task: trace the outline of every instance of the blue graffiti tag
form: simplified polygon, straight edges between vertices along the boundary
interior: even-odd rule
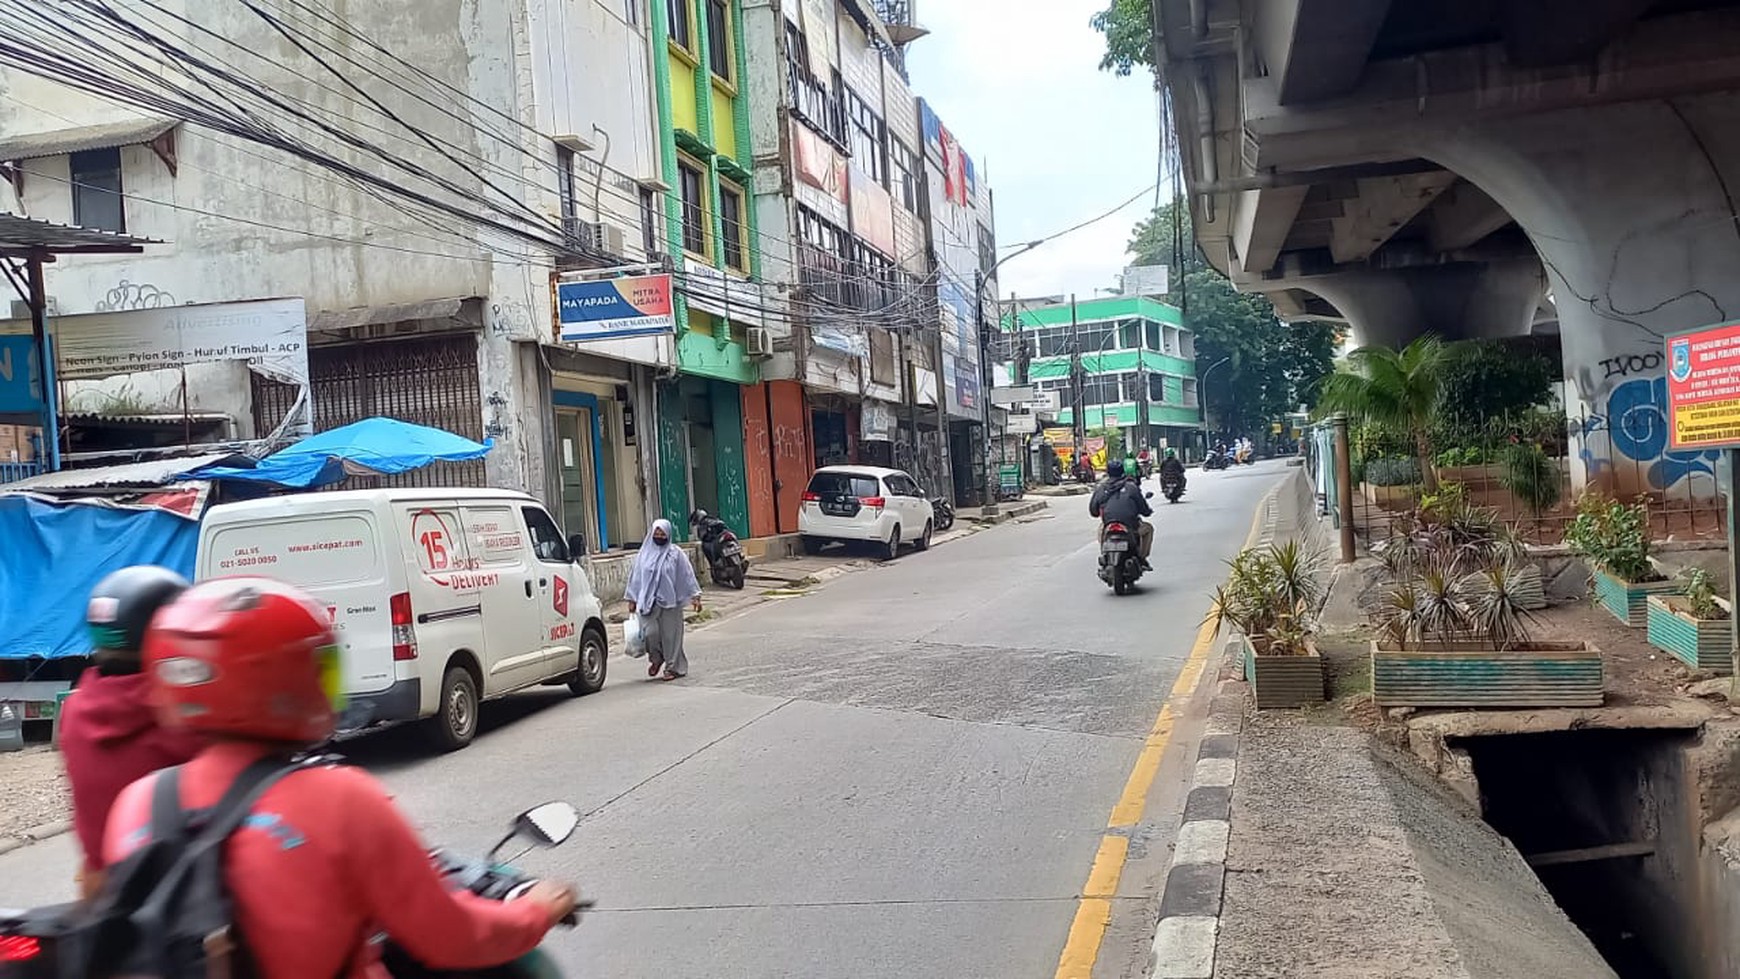
[[[1607,431],[1614,451],[1631,460],[1650,463],[1646,477],[1651,488],[1664,490],[1695,474],[1715,475],[1713,464],[1721,458],[1718,451],[1665,452],[1669,442],[1666,378],[1640,378],[1618,385],[1608,397],[1606,414],[1591,417],[1583,425],[1584,443],[1580,452],[1591,477],[1612,467],[1610,462],[1593,458],[1586,438],[1593,431]]]

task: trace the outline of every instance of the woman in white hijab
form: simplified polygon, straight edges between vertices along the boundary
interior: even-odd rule
[[[701,589],[687,551],[671,542],[672,524],[667,519],[655,521],[632,566],[625,594],[630,613],[640,615],[647,640],[649,666],[648,675],[668,681],[687,675],[688,663],[684,650],[684,605],[691,606],[698,613],[701,609]]]

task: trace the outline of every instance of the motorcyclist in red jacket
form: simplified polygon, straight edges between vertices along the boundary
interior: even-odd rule
[[[73,823],[85,859],[79,877],[82,895],[94,895],[102,883],[102,834],[113,803],[125,786],[152,772],[188,761],[205,745],[203,739],[187,731],[159,726],[149,703],[149,681],[141,672],[141,647],[146,628],[158,610],[190,587],[186,579],[166,568],[142,565],[114,571],[92,589],[85,618],[93,646],[91,667],[85,670],[64,706],[59,728],[60,746],[73,801]]]
[[[238,929],[265,979],[341,976],[351,979],[383,979],[387,974],[372,936],[380,932],[430,969],[468,970],[504,964],[532,950],[551,927],[576,908],[574,888],[544,880],[522,897],[502,904],[447,887],[428,858],[426,848],[377,781],[358,768],[334,765],[298,769],[270,786],[224,846],[224,878],[233,896]],[[164,720],[207,735],[214,743],[181,769],[180,786],[183,808],[210,807],[249,764],[269,756],[285,756],[329,738],[335,728],[339,683],[338,645],[325,609],[295,587],[262,577],[221,578],[195,585],[159,614],[145,638],[144,660]],[[115,805],[105,837],[105,854],[113,864],[148,840],[154,775],[128,786]]]

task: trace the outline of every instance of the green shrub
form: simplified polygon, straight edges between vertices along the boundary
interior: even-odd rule
[[[1520,443],[1507,447],[1504,453],[1502,483],[1537,516],[1560,501],[1563,488],[1563,476],[1556,460],[1549,457],[1539,445],[1532,443]]]
[[[1452,468],[1485,465],[1488,461],[1488,452],[1480,446],[1461,446],[1443,450],[1434,459],[1435,464],[1441,468]]]
[[[1415,485],[1421,483],[1421,471],[1418,463],[1413,457],[1384,457],[1369,460],[1365,465],[1364,470],[1365,481],[1374,486],[1386,487]]]
[[[1579,500],[1577,515],[1566,529],[1565,542],[1571,549],[1616,578],[1632,584],[1660,579],[1650,562],[1650,522],[1647,505],[1644,501],[1627,504],[1591,493]]]

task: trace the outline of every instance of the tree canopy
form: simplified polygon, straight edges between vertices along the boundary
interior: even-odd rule
[[[1314,321],[1280,324],[1268,299],[1257,293],[1239,293],[1225,277],[1208,265],[1195,243],[1188,212],[1179,201],[1158,207],[1151,217],[1137,224],[1129,247],[1138,264],[1166,264],[1172,269],[1173,289],[1166,300],[1184,310],[1185,326],[1195,334],[1198,389],[1213,425],[1238,434],[1259,435],[1271,421],[1303,404],[1314,407],[1322,380],[1332,371],[1340,331],[1337,325]]]
[[[1109,7],[1093,16],[1091,23],[1094,28],[1106,35],[1107,49],[1100,64],[1101,69],[1111,71],[1120,76],[1128,76],[1139,66],[1152,67],[1152,0],[1109,0]]]
[[[1349,353],[1345,366],[1322,381],[1322,400],[1325,407],[1346,412],[1356,420],[1408,435],[1413,441],[1427,492],[1437,490],[1430,433],[1446,375],[1457,358],[1457,352],[1431,333],[1420,336],[1400,351],[1380,346],[1366,346]]]

